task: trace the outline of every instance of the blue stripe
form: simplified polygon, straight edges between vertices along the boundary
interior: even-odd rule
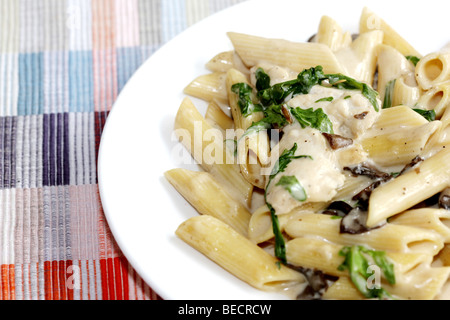
[[[119,93],[123,88],[126,83],[132,76],[142,63],[143,62],[142,51],[140,47],[130,47],[126,48],[117,48],[117,66],[118,88]]]
[[[18,115],[33,115],[42,114],[44,105],[43,70],[44,61],[42,52],[37,53],[19,54],[19,84],[18,107]]]
[[[69,80],[69,112],[94,112],[94,100],[93,93],[94,89],[93,78],[93,64],[92,51],[69,51],[69,60],[68,64],[69,68],[68,72]]]
[[[162,38],[162,42],[164,43],[170,40],[185,29],[187,28],[187,21],[185,13],[186,11],[186,5],[185,0],[165,0],[161,2],[161,12]]]

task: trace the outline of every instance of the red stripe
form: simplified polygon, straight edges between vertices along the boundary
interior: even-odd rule
[[[51,264],[51,278],[52,284],[51,286],[52,290],[53,300],[59,300],[60,298],[58,282],[58,269],[59,271],[58,265],[58,261],[52,261]]]
[[[109,292],[110,300],[116,300],[115,287],[114,289],[115,284],[114,271],[113,261],[110,257],[109,259],[108,257],[107,262],[108,275],[107,279],[109,287]]]
[[[60,300],[67,300],[67,275],[66,270],[67,270],[68,261],[60,261],[58,262],[59,266],[58,270],[59,272],[59,280],[60,296]]]
[[[45,294],[44,292],[45,300],[52,300],[52,290],[51,271],[51,262],[49,261],[45,261],[44,264],[44,286]]]
[[[123,285],[124,300],[129,300],[129,291],[128,272],[128,262],[125,257],[122,257],[121,260],[122,277]]]
[[[106,260],[104,259],[100,259],[100,268],[102,283],[102,296],[103,300],[110,300],[107,283],[108,283],[107,278],[107,271]]]
[[[122,266],[121,259],[117,257],[116,258],[114,258],[115,274],[114,272],[115,277],[115,281],[116,297],[117,300],[123,300],[123,294],[122,296],[123,291],[122,278],[123,274],[122,273]]]

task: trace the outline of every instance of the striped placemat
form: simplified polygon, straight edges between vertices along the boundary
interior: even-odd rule
[[[194,23],[207,16],[244,0],[0,0],[0,300],[117,299],[159,299],[159,295],[143,282],[123,255],[115,242],[106,222],[99,195],[96,163],[103,126],[118,94],[137,68],[163,44]]]

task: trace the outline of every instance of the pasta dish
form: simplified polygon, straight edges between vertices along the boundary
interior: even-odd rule
[[[203,170],[197,171],[178,168],[165,172],[165,177],[184,198],[198,211],[199,215],[185,221],[174,231],[179,238],[243,281],[260,290],[281,292],[293,299],[407,299],[422,300],[450,299],[450,47],[422,55],[387,23],[367,7],[361,13],[358,34],[349,34],[332,17],[322,16],[316,34],[303,43],[232,32],[227,33],[234,50],[219,53],[205,64],[210,73],[198,77],[186,86],[184,98],[176,115],[174,133],[186,152]],[[206,101],[209,105],[204,116],[199,112],[192,97]]]

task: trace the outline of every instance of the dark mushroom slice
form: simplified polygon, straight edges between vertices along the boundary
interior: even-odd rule
[[[336,134],[322,133],[323,135],[327,140],[330,146],[333,150],[335,150],[347,147],[353,144],[353,140]]]
[[[450,188],[448,188],[441,192],[441,193],[439,197],[439,207],[443,209],[450,210]]]

